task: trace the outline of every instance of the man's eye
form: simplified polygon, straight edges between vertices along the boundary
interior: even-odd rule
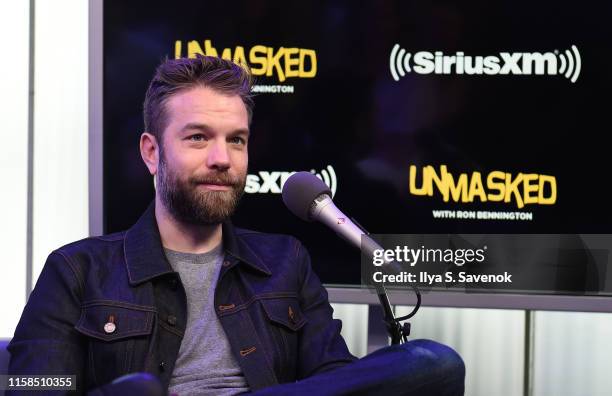
[[[230,143],[238,144],[242,145],[246,144],[246,140],[244,138],[236,136],[229,139]]]
[[[190,140],[193,141],[198,142],[205,141],[206,139],[206,137],[204,135],[200,134],[197,134],[190,136]]]

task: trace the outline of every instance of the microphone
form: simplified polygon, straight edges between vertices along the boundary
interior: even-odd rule
[[[375,250],[385,250],[360,227],[355,224],[333,203],[329,187],[321,180],[309,172],[302,171],[291,175],[286,181],[282,190],[282,199],[289,210],[298,217],[309,222],[318,221],[326,225],[347,241],[361,250],[368,258],[373,259]],[[384,285],[374,285],[384,313],[384,318],[393,344],[398,344],[402,340],[406,341],[410,331],[410,323],[399,323],[414,316],[420,307],[421,303],[421,294],[415,285],[410,285],[417,297],[416,305],[409,314],[398,318],[394,316]],[[395,261],[386,259],[383,254],[383,268],[399,274],[403,268]]]
[[[361,250],[369,257],[373,257],[375,249],[383,249],[378,243],[371,238],[347,216],[337,208],[331,197],[331,191],[327,185],[312,173],[303,171],[295,173],[286,180],[282,190],[282,199],[289,210],[298,217],[309,222],[317,221],[326,225],[344,239]],[[395,262],[390,261],[383,264],[398,266]]]
[[[374,257],[374,250],[385,250],[361,228],[351,221],[348,216],[338,209],[332,200],[330,188],[320,179],[309,172],[297,172],[290,176],[283,186],[283,202],[292,213],[301,219],[307,221],[318,221],[326,225],[351,244],[360,249],[362,253],[371,259]],[[410,285],[417,298],[416,304],[409,314],[398,318],[394,316],[384,284],[374,286],[383,310],[384,321],[387,325],[392,344],[398,344],[402,340],[406,341],[410,331],[410,323],[400,324],[402,320],[409,319],[415,315],[421,306],[421,294],[415,285]],[[386,259],[383,254],[383,268],[389,269],[393,272],[400,273],[403,268],[395,261]]]

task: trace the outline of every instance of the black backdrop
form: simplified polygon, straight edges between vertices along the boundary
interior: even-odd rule
[[[175,41],[181,40],[184,55],[187,42],[210,40],[219,53],[225,48],[245,47],[246,56],[254,45],[310,49],[316,52],[317,72],[313,78],[289,78],[280,82],[277,74],[257,77],[259,85],[293,86],[293,93],[258,93],[249,151],[251,175],[261,172],[333,169],[337,177],[336,204],[373,233],[608,233],[612,231],[607,192],[609,114],[610,70],[610,12],[594,1],[434,1],[314,1],[310,2],[250,1],[217,2],[209,1],[104,1],[104,212],[106,233],[129,228],[154,196],[152,180],[140,158],[137,139],[143,130],[142,103],[147,84],[162,58],[175,56]],[[450,56],[461,50],[468,55],[497,55],[501,52],[545,52],[578,47],[582,61],[582,70],[576,84],[561,76],[423,74],[410,73],[395,82],[389,68],[389,56],[395,43],[412,53],[420,51],[441,51]],[[503,171],[515,175],[521,172],[555,176],[557,184],[557,199],[555,205],[528,205],[518,210],[515,202],[443,202],[439,192],[430,197],[411,195],[408,188],[408,167],[431,165],[438,170],[443,163],[456,178],[461,173]],[[245,195],[234,220],[237,225],[268,232],[290,233],[302,240],[311,253],[315,269],[324,282],[334,284],[359,284],[359,254],[320,225],[303,223],[284,208],[279,193],[254,193]],[[479,211],[531,212],[531,221],[433,219],[432,209]]]

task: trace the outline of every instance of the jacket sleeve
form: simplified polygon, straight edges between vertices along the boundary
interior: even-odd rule
[[[84,392],[85,347],[82,343],[82,338],[74,327],[80,316],[80,305],[81,285],[76,268],[60,251],[54,251],[48,258],[24,309],[13,338],[7,348],[11,355],[8,370],[9,375],[76,375],[78,394]],[[27,394],[22,391],[18,391],[14,394]],[[36,395],[40,392],[31,391]],[[13,394],[10,390],[7,395]]]
[[[300,283],[300,307],[307,321],[301,331],[299,345],[299,356],[297,368],[297,378],[301,379],[343,366],[357,359],[349,352],[345,342],[340,333],[342,322],[332,317],[333,310],[329,303],[327,292],[312,269],[309,254],[300,242],[296,241],[296,257]]]

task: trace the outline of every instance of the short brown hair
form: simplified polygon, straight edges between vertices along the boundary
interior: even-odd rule
[[[145,96],[143,113],[144,117],[145,130],[153,134],[161,145],[162,134],[167,126],[167,114],[165,106],[170,97],[179,92],[199,86],[210,88],[220,93],[231,95],[239,95],[246,107],[249,124],[251,123],[254,104],[251,93],[251,88],[253,83],[252,76],[247,67],[240,66],[230,61],[217,57],[199,55],[195,58],[167,59],[157,67],[154,77],[150,83]]]

